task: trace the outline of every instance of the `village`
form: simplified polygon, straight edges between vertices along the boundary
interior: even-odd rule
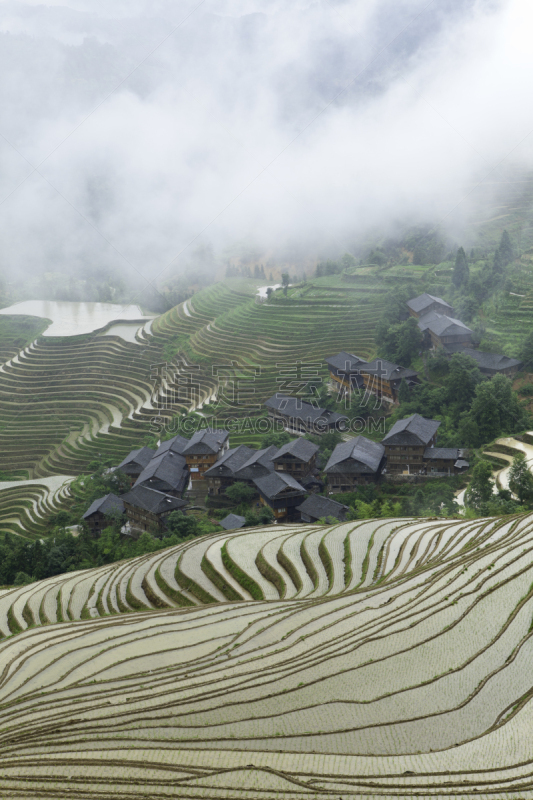
[[[379,481],[421,481],[464,473],[469,467],[467,447],[438,447],[437,438],[441,422],[415,414],[397,421],[379,443],[363,435],[349,436],[335,446],[326,464],[320,470],[317,464],[319,445],[302,437],[308,434],[319,436],[332,431],[347,432],[350,420],[342,413],[319,407],[300,398],[277,393],[264,402],[270,418],[295,438],[279,447],[273,445],[259,450],[243,445],[230,449],[228,431],[208,429],[198,431],[189,439],[179,435],[161,443],[156,450],[146,447],[131,452],[116,468],[129,477],[132,488],[124,495],[109,494],[94,501],[83,518],[96,536],[107,525],[110,511],[124,515],[124,534],[135,537],[143,531],[163,533],[167,516],[177,510],[184,512],[191,498],[206,496],[214,505],[235,482],[253,489],[256,507],[270,509],[272,521],[279,522],[315,522],[326,517],[344,521],[348,507],[332,497]],[[521,369],[521,362],[501,354],[479,352],[472,344],[472,330],[453,316],[454,308],[442,299],[426,293],[407,302],[409,315],[415,318],[429,348],[442,348],[449,356],[459,352],[473,358],[482,373],[490,377],[499,373],[510,376]],[[417,372],[379,357],[369,362],[351,353],[341,352],[326,359],[331,384],[346,392],[363,391],[392,406],[398,405],[400,386],[403,381],[409,389],[421,383]],[[238,529],[247,523],[243,516],[231,512],[220,523],[225,529]]]

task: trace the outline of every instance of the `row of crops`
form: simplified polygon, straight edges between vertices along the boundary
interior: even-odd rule
[[[242,421],[261,415],[264,399],[283,388],[283,376],[290,382],[293,368],[298,378],[299,363],[315,363],[315,374],[326,376],[324,358],[342,349],[351,349],[365,358],[373,354],[373,334],[380,298],[361,304],[356,293],[340,308],[336,299],[322,296],[304,305],[291,299],[285,303],[257,304],[255,295],[257,288],[253,281],[229,280],[201,291],[188,301],[156,319],[152,325],[139,330],[136,342],[128,342],[118,336],[40,337],[17,353],[7,341],[4,362],[0,367],[0,431],[1,471],[35,481],[52,476],[75,476],[87,471],[91,461],[106,458],[117,464],[150,433],[154,416],[170,419],[178,412],[211,404],[205,413],[215,415],[221,425],[228,416]],[[0,482],[0,522],[4,530],[36,535],[46,530],[35,514],[31,525],[28,513],[14,511],[12,486]],[[259,435],[250,425],[247,430],[232,435],[232,444],[259,444]],[[167,370],[164,364],[179,361],[178,372]],[[28,493],[41,491],[32,486]]]
[[[437,797],[529,798],[533,796],[531,727],[533,720],[531,661],[533,654],[533,514],[498,520],[372,520],[328,526],[283,526],[218,533],[126,562],[48,579],[0,595],[1,663],[0,796],[5,797],[155,798],[216,798]]]

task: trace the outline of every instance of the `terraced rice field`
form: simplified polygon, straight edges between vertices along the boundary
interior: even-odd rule
[[[324,357],[345,348],[369,357],[374,351],[373,329],[379,314],[380,295],[368,296],[361,305],[361,294],[351,287],[341,305],[334,292],[329,294],[321,287],[315,300],[256,303],[257,282],[232,279],[200,291],[192,299],[136,329],[122,323],[83,336],[39,336],[28,344],[28,332],[40,330],[38,318],[1,317],[0,388],[0,471],[35,481],[54,476],[75,476],[88,471],[88,463],[103,456],[119,463],[130,450],[139,446],[150,432],[153,418],[170,419],[178,412],[203,408],[206,415],[215,415],[220,425],[227,417],[243,421],[261,415],[263,400],[284,387],[280,381],[306,381],[297,374],[301,363],[313,363],[312,374],[326,376]],[[44,531],[41,517],[27,513],[36,502],[34,489],[26,495],[27,510],[15,511],[12,487],[7,495],[0,485],[0,522],[5,519],[11,531],[32,536]],[[250,425],[232,434],[232,447],[240,443],[259,444],[258,434]]]
[[[0,594],[0,707],[0,798],[216,798],[257,800],[366,797],[481,798],[533,798],[533,676],[533,514],[500,520],[370,520],[327,526],[280,526],[214,534],[130,561],[53,578]]]

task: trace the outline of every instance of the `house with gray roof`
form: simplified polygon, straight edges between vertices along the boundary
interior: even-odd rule
[[[187,501],[144,486],[138,486],[120,498],[124,504],[129,529],[133,535],[145,531],[162,534],[166,527],[166,519],[172,511],[181,510],[187,505]]]
[[[345,442],[338,443],[328,461],[324,470],[327,476],[329,492],[340,492],[351,491],[358,486],[376,482],[379,478],[384,465],[385,447],[381,444],[362,436],[358,436]]]
[[[110,514],[123,514],[125,509],[122,498],[112,493],[106,495],[95,500],[83,515],[83,518],[89,527],[93,535],[97,536],[101,533],[103,529],[110,525]]]
[[[220,525],[226,530],[234,530],[242,528],[246,523],[245,517],[232,513],[227,515],[224,519],[220,521]]]
[[[250,458],[254,456],[255,452],[253,449],[241,444],[236,448],[227,450],[210,468],[205,471],[204,478],[206,481],[209,495],[223,495],[226,488],[232,484],[237,480],[236,474]]]
[[[269,414],[273,419],[282,421],[285,430],[296,435],[303,435],[307,433],[318,435],[335,430],[346,430],[349,421],[346,416],[323,408],[318,408],[300,398],[276,394],[264,402]]]
[[[319,446],[305,439],[299,438],[291,441],[282,446],[274,456],[273,460],[276,470],[287,472],[300,481],[315,470],[316,464],[317,454],[319,450]]]
[[[425,466],[425,473],[430,476],[437,476],[457,474],[465,471],[469,468],[469,463],[464,457],[464,451],[459,448],[451,448],[429,447],[424,450],[423,458]]]
[[[386,436],[382,440],[387,460],[387,473],[395,474],[421,474],[425,469],[424,456],[426,449],[436,445],[437,432],[441,422],[425,418],[417,413],[407,418],[397,421]]]
[[[208,428],[195,432],[181,453],[185,458],[190,474],[192,482],[203,480],[205,472],[229,449],[228,432],[224,430],[214,430]]]
[[[131,451],[122,462],[118,465],[117,469],[129,476],[132,481],[135,481],[157,452],[149,447],[142,447],[142,448]]]
[[[301,503],[305,496],[305,489],[297,480],[287,473],[279,472],[274,472],[263,477],[255,479],[254,483],[260,495],[260,503],[271,508],[277,521],[293,521],[298,519],[299,513],[295,508]]]
[[[409,389],[420,383],[417,372],[413,370],[391,362],[383,358],[379,357],[360,367],[360,372],[363,378],[365,391],[391,404],[399,404],[398,396],[400,384],[404,379]]]
[[[345,521],[347,511],[349,510],[348,506],[342,504],[329,498],[316,495],[312,495],[304,500],[304,501],[296,510],[300,512],[302,522],[314,523],[322,519],[327,519],[332,518],[341,522]]]
[[[278,452],[278,448],[273,445],[254,452],[249,458],[235,473],[235,480],[249,483],[253,483],[256,478],[263,477],[274,472],[275,468],[273,460],[273,456]]]
[[[444,347],[448,345],[460,345],[464,347],[470,347],[473,331],[469,327],[459,320],[452,317],[440,314],[436,312],[430,312],[419,319],[418,326],[425,335],[427,341],[433,348]]]
[[[189,444],[190,440],[180,435],[176,435],[176,436],[161,443],[155,453],[155,457],[159,457],[168,453],[171,452],[182,455],[184,450]]]
[[[181,497],[188,484],[189,474],[184,456],[178,454],[169,449],[166,453],[161,456],[153,458],[139,476],[134,484],[134,488],[142,486],[177,497]]]
[[[342,351],[341,352],[326,359],[326,363],[328,366],[330,378],[337,384],[339,384],[347,390],[352,390],[363,386],[363,380],[360,374],[360,366],[366,364],[366,361],[358,356]]]
[[[478,350],[460,345],[446,345],[444,349],[450,356],[458,352],[470,357],[475,361],[479,369],[482,373],[491,377],[497,374],[503,374],[510,377],[523,369],[523,362],[505,355],[496,353],[488,353]]]
[[[453,316],[454,311],[453,307],[441,298],[427,293],[424,293],[406,302],[410,315],[416,318],[419,318],[429,313],[434,311],[442,315]]]

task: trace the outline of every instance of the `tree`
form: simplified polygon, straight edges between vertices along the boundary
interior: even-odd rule
[[[503,267],[507,266],[514,258],[514,254],[512,244],[508,233],[505,229],[502,234],[498,250]]]
[[[504,265],[502,257],[499,248],[495,253],[493,264],[493,272],[498,275],[502,274],[504,269]]]
[[[521,504],[533,500],[533,476],[529,469],[524,453],[519,452],[513,459],[509,474],[509,486],[511,490],[518,498]]]
[[[243,482],[237,482],[225,488],[225,495],[236,505],[248,503],[253,499],[256,494],[256,490],[252,487]]]
[[[492,479],[492,465],[487,460],[480,460],[475,466],[472,473],[472,479],[465,495],[465,502],[479,511],[483,511],[483,507],[492,497],[494,486],[494,482]]]
[[[483,381],[483,377],[475,362],[472,358],[461,353],[456,353],[451,358],[449,362],[449,368],[445,391],[446,403],[450,405],[454,405],[459,411],[464,411],[469,408],[475,395],[476,386]]]
[[[175,534],[182,539],[192,535],[193,536],[197,535],[198,524],[196,519],[194,517],[184,515],[180,510],[174,510],[166,518],[166,525],[171,534]]]
[[[409,401],[410,397],[409,388],[405,379],[406,378],[402,378],[399,388],[398,394],[398,398],[400,405],[402,405]]]
[[[469,269],[465,252],[463,247],[460,247],[457,252],[455,262],[452,278],[452,281],[456,288],[459,288],[467,283],[469,278]]]
[[[525,370],[529,371],[533,371],[533,330],[525,338],[522,342],[519,355],[520,359],[523,361]]]
[[[290,277],[288,273],[282,273],[281,276],[282,286],[285,288],[289,286],[290,281]]]
[[[476,386],[475,395],[470,412],[472,418],[477,424],[482,442],[488,442],[502,433],[513,433],[528,426],[529,418],[527,413],[520,403],[516,394],[512,389],[512,383],[509,378],[501,374],[497,374],[491,379],[483,382]]]
[[[340,259],[343,269],[348,269],[356,266],[356,260],[354,256],[350,253],[346,252]]]

